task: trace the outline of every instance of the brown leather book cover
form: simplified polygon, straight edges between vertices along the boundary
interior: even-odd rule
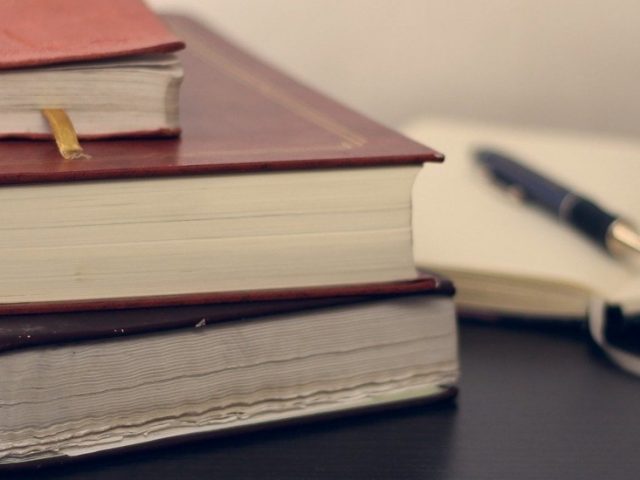
[[[286,75],[268,66],[197,23],[183,17],[173,17],[166,19],[172,31],[188,45],[180,54],[185,73],[180,102],[182,137],[174,139],[128,139],[85,142],[84,147],[92,160],[61,160],[54,144],[48,141],[16,140],[0,140],[0,184],[66,181],[253,171],[414,164],[443,160],[442,155],[368,119],[299,84]],[[138,25],[139,17],[129,12],[131,0],[110,1],[96,2],[96,8],[106,15],[115,15],[108,5],[120,6],[134,25]],[[30,60],[26,52],[14,57],[24,64],[43,60],[42,51]],[[1,52],[12,29],[0,33],[0,57],[10,58]],[[86,21],[82,28],[100,30],[87,14],[81,14]],[[13,6],[22,2],[4,2],[0,10],[0,19]],[[80,58],[67,52],[65,57],[50,56],[48,60]],[[23,0],[25,4],[49,4],[49,0]],[[132,43],[127,41],[122,53],[133,53]],[[44,38],[35,37],[28,41],[46,42]],[[144,24],[153,21],[143,12]],[[69,5],[83,2],[68,0]],[[36,17],[43,14],[34,8]],[[89,43],[85,37],[81,44]]]
[[[186,328],[200,328],[214,323],[253,318],[267,315],[370,301],[377,301],[404,295],[453,295],[454,289],[450,281],[424,273],[420,278],[412,281],[338,287],[323,287],[303,289],[279,290],[250,293],[243,298],[222,297],[216,301],[202,304],[157,306],[148,308],[106,309],[97,311],[51,312],[29,315],[12,315],[0,316],[0,352],[33,346],[82,340],[126,337],[132,335]]]
[[[56,63],[95,60],[134,54],[172,52],[185,46],[141,0],[38,0],[0,1],[0,70],[47,65]]]

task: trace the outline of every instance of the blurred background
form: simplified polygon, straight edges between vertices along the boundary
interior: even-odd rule
[[[303,81],[387,125],[398,126],[417,116],[428,115],[543,127],[633,135],[640,133],[640,30],[638,23],[640,4],[637,0],[614,0],[610,2],[590,0],[152,0],[146,1],[157,10],[189,13]]]

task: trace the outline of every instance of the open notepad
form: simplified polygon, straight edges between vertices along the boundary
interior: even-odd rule
[[[616,260],[574,230],[533,205],[519,203],[497,188],[475,163],[472,154],[474,147],[487,146],[509,153],[563,184],[590,197],[606,208],[640,225],[640,141],[582,134],[526,130],[423,118],[406,126],[405,133],[420,141],[427,141],[446,154],[447,163],[421,171],[414,193],[414,254],[418,265],[446,274],[453,279],[458,291],[457,300],[462,310],[506,316],[564,318],[585,318],[593,301],[622,307],[624,313],[640,313],[640,266]]]

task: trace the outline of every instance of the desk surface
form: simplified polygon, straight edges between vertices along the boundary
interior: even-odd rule
[[[637,478],[640,471],[640,381],[618,371],[588,345],[583,332],[573,328],[519,329],[466,323],[461,329],[461,342],[463,377],[460,396],[455,404],[417,408],[299,427],[289,427],[261,433],[188,444],[182,447],[116,457],[41,471],[37,478],[98,480],[132,478],[142,479],[275,478],[335,479],[340,478],[508,479]]]

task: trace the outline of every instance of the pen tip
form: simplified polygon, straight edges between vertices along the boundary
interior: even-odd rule
[[[492,150],[485,147],[474,147],[472,150],[472,154],[475,159],[482,164],[487,164],[491,158],[495,156],[495,152]]]

